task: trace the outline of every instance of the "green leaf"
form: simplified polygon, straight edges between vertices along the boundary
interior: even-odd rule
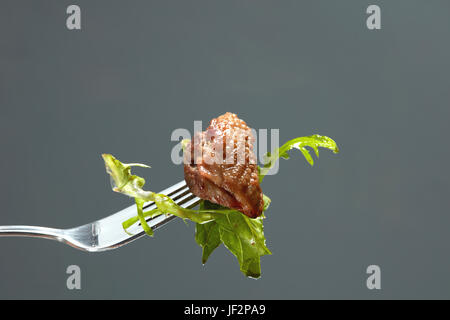
[[[260,183],[265,176],[275,164],[279,158],[289,159],[288,151],[294,148],[300,150],[303,155],[307,161],[311,166],[314,164],[314,160],[306,147],[309,147],[313,149],[317,157],[319,157],[319,152],[318,148],[321,147],[326,148],[331,150],[335,153],[339,152],[338,146],[334,140],[328,137],[315,134],[310,136],[300,137],[290,140],[283,145],[281,147],[270,153],[268,153],[263,157],[265,165],[259,171],[259,177]]]
[[[153,236],[153,231],[147,223],[147,222],[144,217],[143,210],[143,206],[145,202],[144,200],[137,198],[135,198],[136,206],[137,206],[138,216],[140,222],[146,234],[150,236]]]
[[[110,175],[113,187],[113,191],[118,192],[133,197],[143,203],[152,201],[157,205],[158,212],[145,213],[138,209],[138,216],[139,220],[149,215],[156,215],[166,213],[172,214],[183,219],[189,219],[197,223],[205,223],[214,220],[216,216],[225,214],[234,210],[225,208],[218,210],[207,209],[199,210],[187,209],[177,205],[170,197],[150,191],[146,191],[143,189],[145,182],[143,178],[131,174],[131,166],[149,167],[141,164],[124,164],[118,160],[113,156],[109,154],[102,154],[105,164],[107,173]],[[131,226],[129,219],[123,225],[125,228]],[[144,229],[146,225],[141,223]]]
[[[150,167],[143,164],[124,164],[109,154],[101,154],[104,160],[107,173],[110,175],[113,191],[125,194],[131,197],[139,198],[143,199],[149,196],[142,189],[146,181],[142,178],[131,174],[131,166]]]
[[[264,194],[263,195],[263,202],[264,200],[263,212],[264,212],[269,208],[271,201],[271,199],[267,196]]]
[[[212,252],[222,243],[236,256],[240,265],[240,269],[247,277],[259,278],[261,274],[260,257],[267,254],[271,254],[265,243],[265,237],[263,231],[263,220],[264,216],[254,219],[249,218],[240,212],[233,210],[232,212],[219,216],[213,221],[203,224],[196,224],[196,241],[203,248],[202,257],[202,264],[206,262]],[[224,208],[203,199],[200,209],[217,209]],[[267,196],[263,195],[264,203],[264,211],[269,207],[270,200]]]
[[[127,220],[122,223],[122,226],[125,232],[131,235],[133,235],[126,230],[129,228],[137,222],[140,221],[140,217],[138,215]],[[152,218],[157,216],[163,214],[159,209],[155,209],[145,212],[143,212],[143,217],[145,218],[150,217]]]
[[[196,232],[195,239],[198,244],[202,247],[202,264],[205,264],[211,254],[221,243],[219,228],[219,226],[216,221],[212,221],[204,224],[196,224]]]
[[[270,250],[266,247],[262,219],[261,217],[252,219],[237,211],[236,211],[216,219],[215,222],[219,225],[220,239],[224,244],[237,258],[240,265],[240,270],[248,277],[258,278],[261,276],[260,257],[264,255],[271,254]]]
[[[196,229],[195,240],[202,248],[202,263],[205,264],[211,254],[221,243],[219,230],[219,226],[215,221],[211,221],[203,224],[196,223]],[[200,210],[209,209],[217,209],[222,208],[218,205],[205,200],[200,201]]]

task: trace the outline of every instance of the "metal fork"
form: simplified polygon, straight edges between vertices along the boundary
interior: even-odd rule
[[[129,243],[141,237],[145,234],[140,223],[136,223],[127,230],[130,234],[126,233],[122,227],[123,222],[137,215],[137,209],[135,204],[112,215],[88,224],[73,228],[67,229],[59,229],[35,226],[0,226],[0,236],[10,236],[33,237],[50,239],[65,243],[77,249],[90,252],[99,252],[114,249]],[[185,208],[194,208],[201,200],[192,194],[184,181],[182,181],[160,192],[170,197],[179,205]],[[150,227],[154,230],[159,228],[171,221],[176,216],[163,214],[154,218],[150,218],[146,219]],[[149,210],[157,208],[153,201],[144,205],[144,209]]]

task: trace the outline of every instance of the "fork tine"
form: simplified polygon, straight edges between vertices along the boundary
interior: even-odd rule
[[[189,201],[197,197],[188,191],[178,196],[177,199],[173,199],[177,205],[181,206],[185,204]],[[157,217],[152,218],[152,217],[149,218],[147,218],[146,221],[149,222]],[[140,222],[139,225],[141,225]]]
[[[167,224],[167,222],[171,221],[171,220],[176,218],[176,216],[170,214],[165,217],[165,220],[159,221],[154,221],[154,223],[152,225],[152,229],[154,230],[158,229]],[[200,199],[193,195],[191,196],[194,196],[189,198],[182,204],[178,204],[186,208],[191,208],[198,204],[198,203]]]
[[[160,192],[161,193],[173,199],[177,195],[181,192],[186,191],[190,190],[189,189],[184,180],[170,187],[165,190]],[[153,202],[148,202],[144,204],[143,209],[146,209],[155,203]]]
[[[179,199],[184,196],[188,194],[191,194],[189,189],[187,185],[185,183],[184,185],[180,187],[175,189],[175,191],[167,193],[160,192],[170,197],[176,203],[180,206],[182,204],[178,203]],[[153,202],[149,202],[144,205],[143,210],[147,210],[149,211],[157,208],[155,203]],[[147,218],[146,220],[147,222],[153,219],[154,218]]]

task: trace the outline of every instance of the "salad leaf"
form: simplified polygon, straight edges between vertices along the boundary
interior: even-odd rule
[[[144,217],[143,210],[143,208],[145,201],[139,198],[135,198],[136,205],[137,207],[138,217],[142,227],[147,235],[152,236],[153,236],[153,231],[147,223],[147,222]]]
[[[107,154],[101,154],[104,160],[107,173],[109,174],[111,179],[111,183],[113,187],[113,191],[125,194],[131,197],[139,198],[144,199],[151,196],[150,194],[145,192],[142,189],[146,181],[141,177],[136,176],[131,174],[131,166],[137,166],[149,168],[149,166],[142,164],[126,164],[122,163],[111,155]]]
[[[319,153],[318,148],[320,147],[327,148],[331,150],[335,153],[339,152],[338,146],[334,140],[326,136],[325,137],[317,134],[309,136],[303,137],[299,137],[288,141],[280,147],[271,153],[267,153],[264,158],[264,164],[263,168],[260,168],[259,177],[260,183],[265,176],[275,164],[279,158],[290,159],[288,151],[294,148],[300,150],[310,165],[313,166],[314,162],[310,154],[308,149],[305,147],[309,147],[314,150],[317,157],[319,157]]]
[[[137,222],[139,221],[140,223],[142,217],[139,216],[139,213],[138,215],[127,220],[122,223],[122,226],[125,232],[131,235],[127,230],[129,228]],[[163,214],[159,209],[155,209],[145,212],[141,212],[144,219],[148,217],[152,218],[157,216]],[[141,210],[143,210],[143,205],[138,204],[136,204],[141,206]],[[138,214],[140,208],[138,206]],[[149,236],[149,232],[146,232]],[[150,231],[151,234],[153,232],[151,231]],[[147,224],[146,221],[145,224]]]
[[[202,247],[202,264],[205,264],[211,254],[222,242],[220,235],[219,225],[214,221],[203,224],[196,224],[196,232],[195,239],[198,244]]]
[[[219,226],[215,221],[212,221],[202,224],[197,223],[196,226],[195,240],[202,248],[202,264],[205,264],[211,254],[222,242],[220,236]],[[200,210],[205,209],[217,209],[221,208],[221,206],[210,202],[203,199],[200,204]]]
[[[218,216],[234,211],[230,209],[212,210],[208,209],[200,210],[187,209],[177,205],[171,198],[165,195],[143,190],[145,182],[143,178],[131,174],[131,167],[136,166],[149,167],[141,164],[125,164],[116,159],[115,157],[109,154],[103,154],[102,156],[105,162],[106,170],[111,177],[113,187],[113,191],[121,193],[135,198],[138,209],[138,218],[147,234],[151,235],[153,234],[144,218],[149,215],[154,216],[161,214],[172,214],[183,219],[188,219],[198,223],[205,223],[213,220]],[[143,204],[151,201],[155,203],[159,211],[142,212]],[[128,226],[130,221],[123,223]]]
[[[266,247],[262,221],[264,217],[263,215],[255,219],[251,219],[238,211],[234,211],[221,216],[212,221],[204,224],[196,224],[196,242],[203,248],[202,257],[202,263],[205,264],[211,253],[222,243],[236,256],[240,265],[240,270],[248,277],[258,278],[261,276],[260,257],[267,254],[271,254],[270,250]],[[200,208],[218,209],[225,208],[205,200],[201,201]],[[270,203],[270,199],[264,195],[264,210],[267,209]]]
[[[224,244],[237,258],[240,265],[240,270],[248,277],[258,278],[261,276],[260,257],[264,255],[271,254],[270,250],[266,247],[264,234],[263,231],[263,217],[260,217],[252,219],[237,211],[224,215],[214,221],[219,225],[220,239]]]

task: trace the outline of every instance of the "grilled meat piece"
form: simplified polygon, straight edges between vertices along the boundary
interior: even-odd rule
[[[239,211],[252,218],[260,216],[263,209],[263,197],[261,188],[259,184],[256,157],[253,150],[254,137],[251,130],[245,122],[232,113],[227,113],[211,120],[209,127],[205,131],[196,133],[190,143],[185,146],[184,161],[184,171],[186,183],[193,194],[201,198]]]

